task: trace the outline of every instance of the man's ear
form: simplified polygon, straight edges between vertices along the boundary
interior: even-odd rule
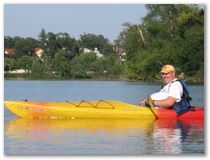
[[[175,76],[176,74],[174,71],[172,75]]]

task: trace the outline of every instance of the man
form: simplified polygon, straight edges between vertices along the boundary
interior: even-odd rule
[[[172,108],[176,110],[178,114],[189,109],[189,102],[184,99],[183,92],[186,87],[184,89],[183,84],[184,82],[179,81],[176,77],[176,73],[175,68],[171,65],[168,64],[163,66],[160,72],[164,85],[162,89],[158,92],[151,95],[144,100],[139,102],[140,105],[144,105],[149,102],[150,106],[157,106],[161,108]],[[188,90],[187,93],[188,95]]]

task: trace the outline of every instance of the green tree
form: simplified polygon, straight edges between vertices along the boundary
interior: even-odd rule
[[[89,72],[93,72],[95,71],[94,64],[97,59],[96,60],[96,56],[95,53],[91,53],[91,52],[89,53],[84,53],[74,57],[71,62],[71,74],[73,77],[74,78],[86,78],[90,77],[88,75]]]
[[[4,48],[14,48],[15,44],[15,41],[12,37],[6,36],[4,38]]]
[[[14,68],[15,59],[6,57],[4,59],[4,71],[7,71],[5,72],[13,70]]]
[[[52,77],[51,75],[51,71],[48,66],[39,60],[34,60],[31,68],[31,78],[34,79],[47,79]]]
[[[80,35],[80,42],[82,47],[84,48],[88,48],[94,50],[95,48],[99,48],[98,49],[102,54],[107,55],[113,53],[112,45],[110,44],[108,39],[104,38],[104,36],[103,35],[87,34],[82,34],[84,35]]]
[[[180,53],[176,54],[179,56],[177,57],[178,61],[177,64],[179,64],[184,72],[192,76],[193,75],[197,73],[197,71],[203,68],[204,62],[204,31],[203,27],[196,26],[198,27],[189,28],[185,33],[185,39],[180,46]]]
[[[59,33],[55,36],[57,37],[56,40],[56,45],[58,50],[60,50],[65,49],[67,52],[67,57],[70,59],[74,57],[75,55],[79,53],[79,42],[73,38],[72,39],[68,33]]]
[[[19,69],[21,68],[24,69],[28,74],[29,72],[29,71],[31,68],[33,62],[33,58],[29,56],[25,55],[23,56],[17,60],[18,65]]]
[[[45,44],[47,41],[47,35],[45,29],[43,28],[38,36],[38,39],[40,43],[40,47],[44,48]]]
[[[173,4],[149,4],[145,6],[149,11],[149,12],[144,18],[144,25],[149,29],[149,33],[151,33],[151,36],[159,36],[170,41],[171,40],[172,40],[177,31],[177,19],[178,11],[177,6],[179,5]]]
[[[16,58],[19,58],[25,55],[32,56],[34,54],[34,50],[36,47],[38,43],[38,41],[32,38],[28,38],[24,39],[25,38],[21,38],[15,41],[14,52],[15,52],[14,55]]]
[[[143,18],[143,20],[141,24],[134,25],[127,23],[124,29],[120,34],[116,42],[121,45],[125,49],[127,54],[126,61],[126,72],[128,77],[137,79],[148,80],[152,80],[157,78],[159,76],[157,74],[162,65],[169,63],[173,64],[177,69],[177,70],[185,72],[186,75],[193,76],[199,72],[203,73],[202,69],[204,62],[204,11],[196,5],[163,4],[150,4],[145,6],[148,10],[148,14]]]
[[[53,61],[53,66],[55,67],[53,67],[56,74],[60,76],[59,77],[65,78],[69,78],[71,75],[70,65],[69,61],[66,57],[66,53],[63,49],[62,51],[56,53],[54,58]]]
[[[204,26],[204,11],[203,9],[198,7],[198,5],[177,5],[177,6],[179,13],[177,18],[177,22],[178,28],[179,36],[184,39],[185,37],[185,32],[192,27],[197,26]]]

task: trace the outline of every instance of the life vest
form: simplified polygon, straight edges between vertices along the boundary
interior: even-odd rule
[[[178,81],[181,83],[183,90],[183,95],[182,93],[181,101],[180,102],[176,102],[172,107],[176,112],[178,115],[186,112],[191,108],[190,101],[193,99],[189,96],[189,92],[188,87],[185,82],[184,80],[175,80]]]

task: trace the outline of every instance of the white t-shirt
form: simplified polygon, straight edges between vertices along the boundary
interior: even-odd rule
[[[178,79],[174,79],[173,81],[163,87],[160,91],[155,93],[151,95],[151,99],[154,100],[162,100],[166,99],[171,96],[172,97],[176,98],[176,102],[180,102],[181,101],[181,97],[183,93],[183,89],[181,83],[179,81],[175,81]]]

